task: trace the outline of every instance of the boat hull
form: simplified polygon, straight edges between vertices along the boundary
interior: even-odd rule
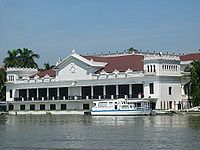
[[[151,115],[151,110],[141,111],[133,110],[135,111],[129,110],[108,110],[110,111],[106,110],[104,111],[91,111],[91,115],[94,116],[136,116],[143,115],[141,116],[146,115]]]

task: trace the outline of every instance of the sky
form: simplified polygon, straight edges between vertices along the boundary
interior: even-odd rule
[[[67,57],[74,48],[78,54],[96,54],[120,51],[133,47],[139,50],[146,51],[166,52],[179,54],[180,53],[190,53],[199,52],[200,46],[200,0],[0,0],[0,65],[6,56],[8,50],[16,49],[25,47],[40,55],[40,59],[36,62],[42,67],[45,61],[51,64],[55,64],[58,60]]]

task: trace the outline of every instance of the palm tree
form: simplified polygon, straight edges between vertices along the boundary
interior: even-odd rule
[[[13,49],[11,52],[10,50],[6,53],[8,53],[8,57],[5,58],[4,61],[3,61],[6,68],[10,67],[14,67],[29,68],[38,68],[38,66],[36,62],[35,63],[35,59],[38,59],[40,55],[33,53],[33,51],[26,48],[22,48],[24,49]]]
[[[18,50],[14,49],[11,51],[10,50],[6,53],[8,54],[8,58],[7,56],[3,61],[4,65],[6,68],[11,67],[18,67],[19,63],[18,58]]]
[[[50,65],[48,61],[47,63],[44,63],[44,70],[48,70],[54,68],[56,66],[54,65]]]
[[[192,62],[191,65],[191,94],[193,98],[193,106],[199,106],[200,104],[200,60],[196,60]]]
[[[38,66],[34,59],[38,59],[40,56],[37,54],[33,53],[33,51],[26,48],[22,48],[24,49],[19,49],[17,50],[19,54],[19,59],[18,57],[19,63],[19,67],[30,68],[38,68]]]
[[[5,98],[5,87],[6,75],[5,71],[2,67],[0,70],[0,100]]]

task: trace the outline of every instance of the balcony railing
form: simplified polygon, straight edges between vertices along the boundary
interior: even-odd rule
[[[132,95],[102,95],[86,96],[71,96],[55,97],[16,97],[15,96],[14,101],[42,101],[57,100],[92,100],[103,99],[101,100],[106,99],[110,99],[125,98],[142,98],[144,97],[143,94],[134,94]]]

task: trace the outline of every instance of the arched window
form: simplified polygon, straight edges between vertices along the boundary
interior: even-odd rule
[[[149,65],[147,65],[147,72],[149,72]]]
[[[156,72],[156,68],[154,64],[153,67],[153,72]]]
[[[14,81],[14,76],[13,75],[9,75],[8,77],[8,81]]]
[[[162,100],[160,103],[160,109],[162,109]]]
[[[165,101],[163,101],[164,105],[164,110],[165,108]]]

